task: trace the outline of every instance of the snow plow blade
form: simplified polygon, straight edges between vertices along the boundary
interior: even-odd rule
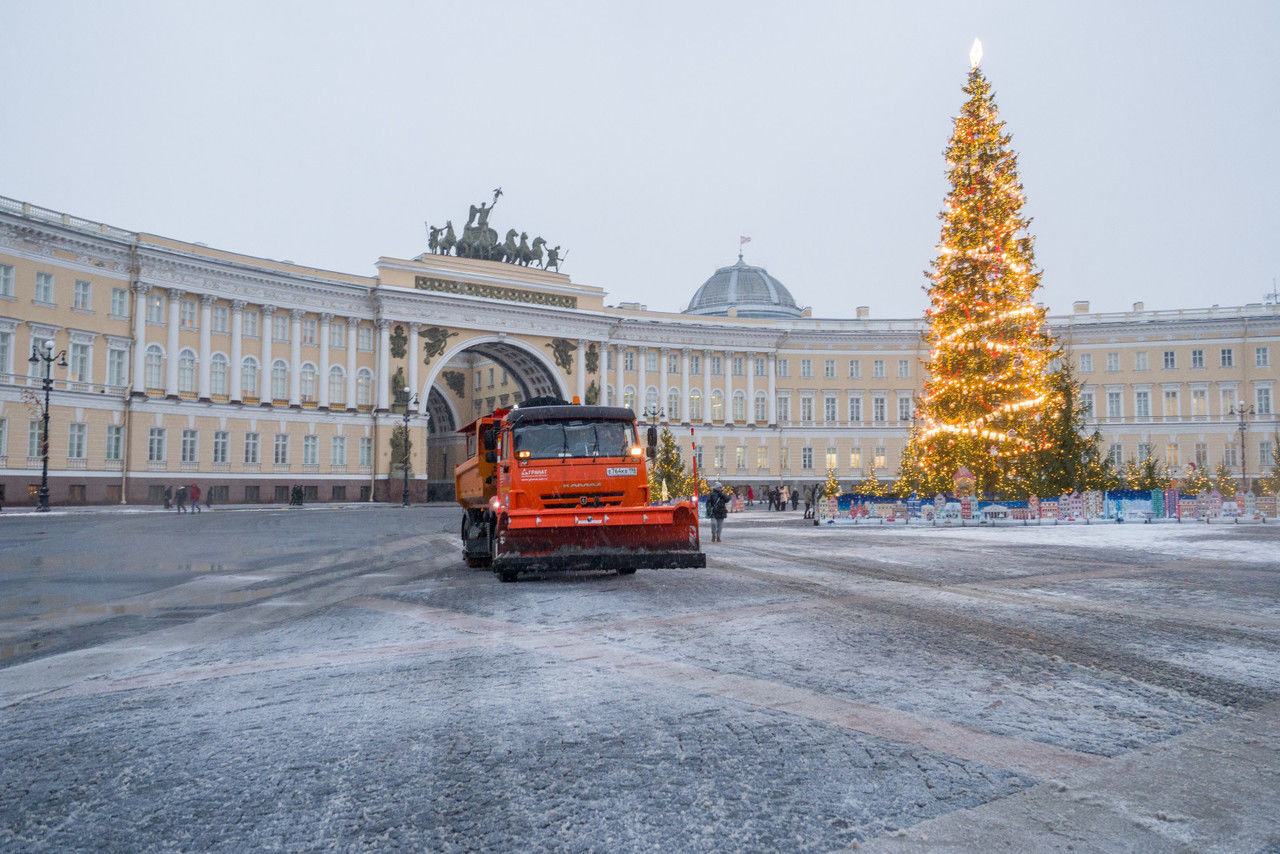
[[[495,571],[535,569],[554,570],[706,567],[706,558],[699,548],[697,516],[691,504],[684,503],[673,506],[589,507],[513,512],[502,517],[497,528],[492,565]]]

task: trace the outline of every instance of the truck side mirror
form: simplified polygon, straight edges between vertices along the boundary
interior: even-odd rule
[[[650,425],[647,430],[647,444],[651,449],[656,448],[658,441],[658,436],[656,427]]]
[[[648,446],[646,449],[646,455],[649,460],[654,460],[656,457],[656,449],[652,446]]]
[[[486,463],[495,463],[497,458],[496,451],[490,450],[485,452],[484,458]]]

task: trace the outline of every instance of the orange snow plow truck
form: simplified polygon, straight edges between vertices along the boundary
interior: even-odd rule
[[[489,567],[505,582],[515,581],[523,570],[552,571],[607,568],[627,575],[639,568],[705,567],[705,554],[700,551],[697,505],[687,500],[670,506],[651,504],[645,458],[654,454],[657,431],[649,427],[647,452],[637,442],[635,415],[629,408],[570,404],[557,398],[533,398],[512,409],[498,409],[458,431],[467,436],[468,459],[455,468],[456,497],[464,509],[461,531],[464,558],[471,567]]]

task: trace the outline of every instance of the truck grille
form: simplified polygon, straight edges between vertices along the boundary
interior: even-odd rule
[[[620,505],[624,492],[620,491],[612,492],[587,492],[549,493],[541,496],[544,507],[550,509],[564,509],[578,507],[589,507],[616,506]]]

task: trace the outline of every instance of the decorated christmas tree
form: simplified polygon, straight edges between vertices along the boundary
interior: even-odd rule
[[[1189,495],[1206,495],[1214,489],[1213,482],[1206,471],[1194,463],[1189,463],[1187,476],[1181,485],[1182,492]]]
[[[1221,495],[1225,499],[1230,499],[1235,497],[1237,490],[1237,484],[1234,476],[1231,470],[1224,461],[1217,466],[1214,479],[1214,487]]]
[[[823,488],[822,497],[828,498],[837,496],[840,492],[839,481],[834,468],[830,466],[827,471],[827,478]]]
[[[687,477],[679,448],[674,436],[669,429],[664,427],[661,431],[655,459],[649,462],[648,471],[650,490],[650,501],[655,502],[688,494],[685,490]]]
[[[1023,207],[1025,201],[1014,155],[989,84],[979,67],[980,45],[975,41],[971,72],[964,90],[969,97],[956,120],[945,155],[951,189],[944,202],[940,245],[930,273],[927,341],[930,347],[926,381],[919,404],[919,418],[904,452],[900,490],[928,495],[950,490],[955,472],[964,465],[974,473],[979,491],[1021,495],[1033,489],[1032,476],[1053,444],[1044,419],[1063,404],[1048,372],[1056,351],[1045,322],[1046,310],[1033,302],[1040,281]]]

